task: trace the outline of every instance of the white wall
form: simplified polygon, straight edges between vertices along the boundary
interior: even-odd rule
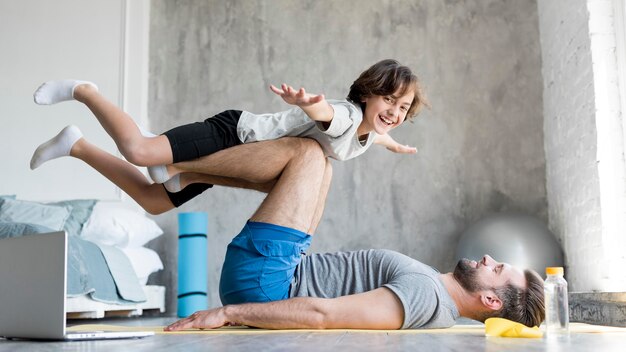
[[[127,2],[123,0],[100,1],[56,0],[0,1],[0,85],[0,167],[1,171],[0,194],[17,194],[20,199],[49,200],[76,198],[92,198],[112,200],[122,200],[122,194],[115,186],[79,161],[64,158],[47,163],[35,171],[29,169],[30,157],[37,146],[54,135],[67,124],[77,124],[88,140],[117,156],[117,148],[86,107],[76,102],[66,102],[52,106],[39,106],[33,103],[32,93],[45,80],[71,78],[91,80],[97,83],[102,93],[116,104],[142,114],[142,78],[142,72],[147,69],[147,62],[143,62],[142,49],[147,56],[147,38],[142,42],[147,32],[147,18],[141,17],[148,13],[141,8],[147,1]],[[127,18],[133,14],[138,17],[127,26]],[[133,100],[134,104],[125,103],[125,96]],[[130,51],[126,46],[131,43],[135,44]]]
[[[623,232],[626,227],[626,189],[623,128],[619,90],[613,0],[540,0],[538,4],[542,53],[542,69],[544,80],[544,127],[546,162],[546,174],[550,227],[562,243],[565,251],[568,280],[573,291],[626,291],[626,277],[623,273],[625,243]]]

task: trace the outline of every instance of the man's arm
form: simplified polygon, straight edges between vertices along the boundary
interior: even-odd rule
[[[368,292],[331,299],[304,297],[298,297],[285,300],[266,303],[253,303],[227,306],[209,310],[197,312],[168,326],[165,330],[171,331],[195,328],[216,328],[226,325],[244,325],[270,329],[397,329],[401,328],[404,318],[403,306],[397,296],[389,289],[382,287]]]
[[[334,118],[334,111],[331,105],[327,102],[322,94],[314,95],[306,93],[305,89],[301,88],[297,91],[290,86],[282,84],[280,89],[270,84],[270,89],[276,94],[282,97],[282,98],[286,103],[299,106],[311,119],[315,121],[329,123]]]

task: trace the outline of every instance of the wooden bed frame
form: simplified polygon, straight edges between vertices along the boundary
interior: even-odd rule
[[[110,304],[96,301],[92,299],[87,295],[76,297],[66,298],[66,317],[69,319],[95,319],[107,317],[130,317],[141,316],[147,310],[157,310],[161,313],[165,313],[165,296],[166,288],[163,286],[147,285],[143,287],[147,298],[146,302],[129,305]]]

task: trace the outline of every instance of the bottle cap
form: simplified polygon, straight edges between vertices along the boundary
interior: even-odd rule
[[[546,275],[563,275],[564,271],[563,267],[547,267],[546,270]]]

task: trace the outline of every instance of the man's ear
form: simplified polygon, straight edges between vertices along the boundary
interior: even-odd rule
[[[496,311],[500,310],[502,307],[502,302],[496,294],[492,291],[483,291],[480,296],[481,302],[483,306],[491,310]]]

